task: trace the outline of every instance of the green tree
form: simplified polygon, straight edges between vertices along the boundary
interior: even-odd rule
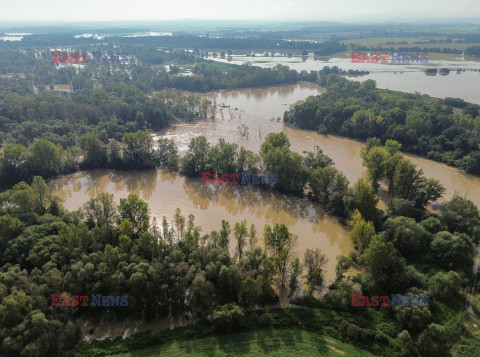
[[[0,154],[0,165],[1,179],[4,184],[11,184],[23,176],[23,167],[26,161],[28,152],[27,148],[22,145],[16,145],[6,144]]]
[[[0,251],[4,252],[7,242],[8,242],[18,236],[22,231],[24,227],[23,223],[19,219],[8,214],[0,215]]]
[[[117,211],[113,199],[113,194],[102,192],[97,197],[93,198],[86,202],[84,206],[84,210],[87,222],[91,226],[97,226],[104,230],[105,237],[109,238],[113,228],[114,224],[117,219]]]
[[[298,154],[289,150],[287,146],[281,146],[283,147],[269,149],[263,156],[263,160],[265,168],[265,172],[271,174],[278,174],[278,182],[277,187],[280,191],[298,194],[302,194],[307,178],[307,173],[302,163],[303,161],[302,157]]]
[[[373,187],[378,192],[379,181],[386,175],[386,169],[389,157],[389,153],[385,148],[376,146],[378,147],[374,147],[365,155],[363,164],[367,167],[367,171]]]
[[[421,249],[428,249],[430,242],[430,236],[426,230],[412,218],[402,217],[390,218],[385,222],[383,228],[386,238],[393,243],[396,249],[404,256],[414,257]]]
[[[213,314],[213,318],[214,324],[217,330],[220,331],[234,332],[240,330],[243,324],[244,314],[240,308],[240,307],[233,303],[230,303],[217,308]]]
[[[406,357],[411,356],[419,356],[418,350],[415,346],[410,334],[407,330],[403,330],[402,332],[398,334],[397,339],[400,343],[402,356]]]
[[[234,234],[236,241],[236,246],[237,250],[236,254],[238,255],[239,260],[241,260],[243,252],[246,242],[246,238],[248,233],[247,228],[247,224],[246,220],[241,221],[243,222],[239,222],[235,223],[234,230]]]
[[[366,270],[377,285],[386,292],[394,292],[401,286],[401,282],[405,268],[405,261],[399,254],[392,242],[388,242],[385,237],[376,235],[372,238],[368,247],[365,251],[363,255]]]
[[[345,194],[348,187],[348,181],[343,173],[330,166],[321,168],[316,168],[310,173],[309,180],[310,187],[312,191],[314,199],[324,204],[329,203],[331,196],[335,193]]]
[[[57,175],[59,173],[60,165],[60,148],[51,142],[47,140],[43,139],[35,139],[33,143],[29,148],[30,154],[28,161],[28,169],[32,174],[37,175],[44,177],[49,177]]]
[[[133,223],[135,229],[134,234],[137,235],[141,232],[148,230],[150,217],[148,205],[145,201],[141,200],[138,196],[134,194],[130,194],[126,199],[120,199],[120,204],[119,208],[120,216],[122,220],[128,220]]]
[[[302,269],[299,258],[294,258],[290,265],[289,271],[289,275],[290,274],[288,295],[289,299],[292,299],[295,295],[299,285],[298,276],[302,273]]]
[[[386,163],[385,170],[385,175],[387,179],[389,184],[388,188],[388,192],[392,194],[393,186],[393,180],[398,163],[402,160],[402,156],[400,150],[402,145],[396,141],[391,139],[388,139],[385,144],[384,148],[388,151],[389,155]]]
[[[36,197],[34,192],[30,185],[22,181],[14,186],[9,190],[5,192],[0,196],[2,201],[6,201],[11,205],[8,209],[13,209],[14,212],[23,213],[28,213],[34,210]]]
[[[231,232],[231,230],[229,222],[225,220],[221,220],[221,228],[219,234],[219,247],[223,249],[228,250],[229,246],[229,236]]]
[[[457,195],[455,195],[451,200],[441,206],[441,220],[443,224],[445,224],[450,232],[458,232],[465,233],[473,237],[480,238],[480,215],[479,210],[473,202]]]
[[[249,245],[250,251],[253,251],[257,244],[256,229],[254,224],[252,223],[250,227],[249,236]]]
[[[285,291],[289,263],[293,257],[293,250],[296,245],[298,239],[296,235],[291,234],[286,226],[282,224],[276,224],[273,228],[269,225],[266,225],[264,231],[264,241],[265,249],[269,257],[272,261],[275,267],[279,282],[280,287],[282,292]]]
[[[290,147],[290,143],[287,137],[284,132],[281,132],[277,133],[270,133],[266,136],[264,141],[261,146],[260,152],[263,156],[265,155],[270,151],[279,148],[285,147],[289,148]]]
[[[49,205],[51,196],[50,195],[50,190],[43,178],[39,176],[35,176],[32,183],[31,187],[36,197],[36,201],[37,211],[41,214],[45,213],[48,205]]]
[[[220,138],[217,144],[210,149],[209,155],[212,166],[213,171],[216,173],[230,173],[235,172],[236,166],[236,159],[237,155],[238,145],[226,142],[224,138]]]
[[[181,172],[186,175],[192,177],[200,176],[201,172],[205,172],[209,170],[208,169],[210,146],[207,140],[204,136],[198,136],[200,137],[192,138],[190,142],[187,153],[181,160]]]
[[[422,355],[428,357],[447,356],[449,355],[448,350],[446,343],[445,329],[443,326],[433,323],[431,323],[419,336],[417,342],[417,346]]]
[[[473,264],[473,260],[475,253],[475,246],[472,241],[471,238],[464,233],[458,233],[452,234],[446,231],[442,231],[435,234],[435,235],[431,243],[431,248],[433,255],[438,263],[443,267],[447,269],[461,269],[465,271],[469,270]]]
[[[107,153],[107,148],[100,139],[97,134],[92,132],[84,135],[80,139],[80,147],[82,151],[83,155],[82,167],[87,169],[96,168],[102,168],[106,167],[108,158]]]
[[[367,221],[369,221],[376,225],[380,223],[380,213],[376,206],[377,206],[378,202],[378,198],[373,187],[364,179],[359,179],[353,188],[353,192],[355,204],[355,208],[359,211],[362,217]]]
[[[350,237],[354,246],[359,252],[363,252],[367,248],[370,243],[370,241],[375,234],[375,229],[372,223],[364,220],[358,210],[355,210],[350,224],[352,228],[350,232]]]
[[[402,329],[406,329],[412,332],[417,332],[422,331],[431,319],[432,315],[428,307],[420,306],[398,306],[394,308],[395,312],[395,317],[399,324],[401,325]]]
[[[147,169],[155,167],[154,161],[153,140],[149,132],[147,131],[138,131],[134,133],[126,133],[121,140],[124,145],[124,161],[128,168]]]
[[[178,242],[183,240],[184,236],[185,224],[185,218],[181,213],[181,212],[180,208],[177,208],[175,212],[174,219],[174,223],[176,228],[177,234],[177,240]]]
[[[336,281],[340,281],[344,278],[344,274],[348,271],[353,263],[352,259],[350,257],[343,255],[338,255],[336,258],[337,262],[335,267],[336,277]]]
[[[214,300],[213,300],[215,288],[214,284],[206,279],[204,275],[199,273],[195,277],[192,282],[189,289],[189,305],[193,311],[198,312],[200,316],[207,315],[211,311],[214,305]]]
[[[159,165],[163,167],[166,167],[171,170],[177,170],[179,163],[179,159],[176,146],[173,140],[174,139],[160,138],[158,142],[159,146],[156,154]]]
[[[423,170],[417,171],[415,163],[414,165],[410,160],[403,159],[398,162],[393,179],[393,194],[399,197],[413,201],[415,198],[417,193],[417,189],[421,179],[422,171]]]
[[[439,299],[452,300],[457,298],[462,288],[462,281],[461,276],[456,272],[451,270],[447,273],[439,272],[430,278],[428,282],[429,290],[429,294],[434,297]]]
[[[321,289],[323,284],[323,270],[328,260],[325,254],[321,252],[319,248],[314,249],[316,250],[307,249],[304,254],[304,262],[307,272],[305,277],[307,280],[308,292],[306,293],[310,296],[313,296],[313,293],[319,289]]]
[[[121,145],[117,140],[113,139],[111,139],[107,146],[107,156],[108,166],[115,169],[121,169],[123,165],[122,156],[122,149]]]

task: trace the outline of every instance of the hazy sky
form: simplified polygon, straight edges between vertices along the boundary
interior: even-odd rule
[[[79,21],[114,20],[160,20],[190,18],[195,19],[226,19],[247,20],[251,19],[280,20],[324,20],[347,19],[360,21],[366,18],[380,22],[393,18],[406,18],[457,17],[480,17],[480,0],[327,0],[187,0],[43,0],[0,0],[0,20]]]

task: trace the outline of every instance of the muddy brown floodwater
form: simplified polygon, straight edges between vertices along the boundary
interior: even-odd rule
[[[201,180],[184,178],[180,175],[155,170],[143,172],[122,172],[106,170],[92,170],[62,177],[50,183],[52,188],[68,209],[78,209],[89,199],[101,192],[113,193],[116,203],[130,193],[135,193],[149,204],[151,215],[160,221],[164,215],[171,222],[175,210],[178,206],[184,215],[195,214],[196,224],[202,226],[202,234],[208,233],[212,230],[218,230],[222,219],[229,221],[231,225],[244,219],[250,224],[255,224],[260,240],[265,224],[283,223],[287,225],[292,233],[298,235],[298,244],[296,252],[300,257],[305,249],[320,247],[329,258],[327,279],[333,279],[334,275],[335,257],[342,253],[348,253],[351,247],[347,232],[336,220],[324,212],[321,207],[306,200],[282,195],[273,191],[266,191],[254,186],[234,185],[217,186],[213,185],[202,185]],[[235,244],[231,235],[231,248]]]
[[[179,175],[156,170],[145,172],[123,172],[104,170],[96,170],[64,176],[50,182],[52,189],[68,209],[78,209],[89,199],[101,192],[113,193],[116,202],[133,192],[148,202],[153,217],[160,221],[163,215],[171,222],[175,209],[179,207],[185,216],[191,213],[196,216],[196,224],[201,226],[204,234],[220,228],[222,218],[233,224],[244,219],[256,226],[260,239],[265,224],[285,223],[293,234],[298,235],[297,256],[302,257],[307,248],[320,248],[330,258],[326,268],[327,281],[334,279],[335,256],[350,252],[351,244],[346,229],[335,219],[330,216],[318,205],[302,199],[264,190],[254,186],[232,185],[219,186],[201,185],[199,179],[188,179]],[[212,143],[222,138],[257,152],[267,133],[283,131],[289,138],[292,149],[300,153],[318,146],[334,160],[336,168],[343,172],[352,184],[365,174],[365,167],[361,165],[360,151],[364,147],[363,143],[341,137],[320,135],[313,132],[295,129],[283,125],[281,118],[290,105],[309,96],[323,93],[324,89],[308,82],[294,85],[264,88],[213,92],[205,94],[209,98],[215,100],[220,107],[215,119],[177,125],[155,135],[174,139],[182,156],[186,151],[191,138],[203,135]],[[480,206],[480,179],[463,173],[457,169],[429,160],[409,155],[410,159],[430,177],[438,178],[447,189],[444,199],[448,199],[455,193],[466,196]],[[241,135],[238,127],[243,124],[249,127],[248,138]]]

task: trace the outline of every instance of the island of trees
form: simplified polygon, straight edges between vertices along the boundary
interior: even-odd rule
[[[362,83],[354,82],[332,74],[318,79],[328,90],[325,94],[307,99],[284,114],[285,123],[294,124],[301,128],[318,131],[323,134],[337,134],[364,141],[370,137],[378,137],[383,144],[389,139],[401,142],[403,150],[457,167],[475,175],[480,175],[480,149],[479,145],[480,127],[479,105],[468,103],[460,99],[448,98],[443,100],[432,98],[426,95],[404,93],[376,88],[375,80],[367,80]]]

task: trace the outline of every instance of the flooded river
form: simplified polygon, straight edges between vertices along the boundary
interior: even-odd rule
[[[359,178],[366,175],[366,169],[362,164],[360,153],[364,146],[362,142],[342,137],[327,135],[321,135],[311,131],[294,129],[274,120],[267,115],[259,114],[259,111],[265,111],[273,116],[277,116],[287,108],[286,104],[294,103],[298,98],[298,93],[322,93],[322,89],[310,83],[302,83],[296,86],[273,87],[266,89],[229,90],[207,93],[207,97],[230,106],[229,108],[220,108],[220,113],[216,119],[192,124],[181,124],[164,131],[161,135],[174,139],[178,146],[181,154],[186,152],[190,139],[195,136],[202,135],[206,136],[209,141],[216,142],[220,137],[224,137],[228,142],[234,142],[253,151],[258,152],[263,140],[268,133],[283,131],[289,139],[291,144],[291,149],[301,153],[306,150],[313,151],[315,146],[320,147],[324,153],[332,158],[336,168],[343,172],[353,185]],[[456,193],[473,201],[476,205],[480,207],[480,178],[465,173],[447,165],[412,155],[406,154],[410,160],[423,170],[426,176],[438,179],[447,189],[444,199],[449,199]],[[249,126],[249,138],[242,137],[237,128],[242,124]],[[288,89],[291,95],[285,94]]]
[[[349,79],[360,81],[371,79],[376,80],[378,88],[395,90],[412,93],[417,92],[439,98],[452,97],[458,97],[470,102],[480,104],[480,62],[464,60],[459,56],[454,60],[435,60],[429,59],[428,63],[422,64],[397,64],[365,63],[351,63],[351,58],[333,58],[326,60],[315,59],[312,55],[305,57],[266,57],[262,55],[254,57],[239,56],[227,58],[212,58],[217,61],[238,64],[249,62],[253,65],[268,68],[279,64],[288,66],[298,71],[318,71],[327,66],[336,66],[344,70],[357,70],[370,71],[369,75],[358,77],[349,77]],[[450,69],[450,74],[445,76],[440,75],[428,76],[424,73],[426,68],[446,68]],[[456,72],[460,68],[460,73]]]
[[[302,256],[305,249],[318,247],[328,255],[327,279],[332,280],[334,276],[335,256],[350,252],[351,246],[347,231],[338,221],[325,213],[321,207],[306,200],[260,189],[254,186],[230,185],[223,186],[201,185],[199,179],[188,179],[179,175],[160,171],[134,172],[117,172],[106,170],[77,173],[54,180],[50,184],[68,209],[78,209],[89,199],[101,192],[113,192],[116,202],[134,192],[149,203],[152,216],[160,220],[165,215],[170,222],[177,207],[186,215],[193,213],[204,234],[220,228],[220,220],[227,219],[231,225],[244,219],[255,224],[260,238],[265,224],[284,223],[298,238],[297,256]],[[289,138],[292,149],[300,153],[318,146],[334,160],[336,168],[345,173],[351,185],[367,172],[361,163],[360,152],[365,144],[341,137],[319,135],[313,132],[290,128],[277,120],[290,105],[308,96],[322,93],[323,89],[310,83],[301,83],[296,85],[244,90],[222,91],[207,93],[208,97],[222,105],[215,119],[193,123],[177,125],[156,135],[174,139],[182,155],[186,152],[190,138],[204,134],[210,142],[216,142],[220,137],[257,152],[267,133],[283,131]],[[409,155],[410,159],[430,177],[438,178],[447,189],[445,199],[449,198],[455,193],[466,196],[480,206],[480,179],[463,173],[446,165]],[[249,127],[248,139],[240,135],[238,127],[243,124]]]

